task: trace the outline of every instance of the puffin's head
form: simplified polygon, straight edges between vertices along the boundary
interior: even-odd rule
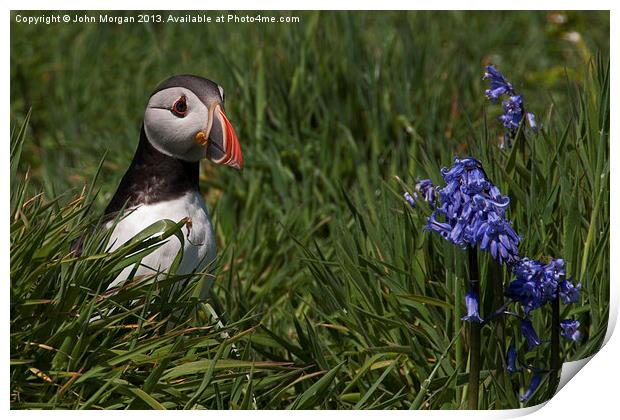
[[[144,129],[149,142],[160,152],[173,157],[187,161],[194,162],[206,157],[216,163],[231,166],[241,170],[243,166],[243,160],[239,143],[234,129],[224,114],[224,89],[208,79],[191,75],[176,75],[161,83],[150,97],[144,117]]]

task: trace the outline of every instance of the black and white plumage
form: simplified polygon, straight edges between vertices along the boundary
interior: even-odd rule
[[[183,258],[176,273],[187,274],[207,266],[215,259],[216,253],[215,239],[208,211],[199,189],[199,161],[205,157],[216,163],[241,169],[243,165],[241,152],[236,133],[224,113],[224,90],[209,79],[191,75],[172,76],[160,84],[150,97],[145,113],[138,146],[130,166],[121,181],[105,212],[110,221],[106,223],[106,228],[113,228],[108,246],[109,251],[117,249],[138,233],[159,220],[168,219],[177,222],[189,216],[191,223],[182,230],[185,236]],[[136,274],[141,275],[168,271],[180,248],[180,241],[172,236],[166,243],[144,258]],[[127,267],[108,287],[114,287],[127,278],[133,267]],[[120,219],[115,226],[111,219]],[[117,217],[120,210],[124,213]]]

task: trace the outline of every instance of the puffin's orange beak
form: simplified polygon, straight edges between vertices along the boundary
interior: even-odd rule
[[[241,170],[243,167],[243,159],[239,142],[235,130],[221,109],[218,109],[219,115],[224,127],[225,137],[224,145],[225,153],[225,160],[221,163]]]
[[[207,140],[204,134],[197,133],[196,141],[207,146],[206,156],[215,163],[233,167],[239,169],[243,169],[243,159],[239,142],[236,133],[234,129],[219,105],[212,108],[212,123]]]

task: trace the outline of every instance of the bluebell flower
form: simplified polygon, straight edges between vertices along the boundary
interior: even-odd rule
[[[516,373],[522,370],[521,368],[517,368],[516,364],[517,360],[517,354],[515,346],[511,344],[508,349],[506,357],[507,369],[508,372],[512,374],[512,373]]]
[[[426,202],[432,205],[436,200],[436,193],[435,188],[430,179],[421,179],[416,184],[416,190],[422,197]]]
[[[535,331],[531,322],[529,319],[521,319],[521,331],[527,341],[528,345],[528,351],[530,351],[542,343],[542,342]]]
[[[551,276],[557,281],[562,277],[566,275],[565,265],[565,261],[559,257],[558,259],[554,259],[544,266],[544,271],[546,276]]]
[[[538,290],[535,283],[526,279],[527,278],[517,276],[517,278],[510,283],[506,289],[505,294],[508,298],[516,302],[519,302],[523,307],[526,314],[540,306],[541,299],[540,301]]]
[[[565,280],[560,283],[559,288],[559,294],[564,304],[568,304],[575,303],[579,300],[581,287],[581,283],[578,283],[576,286],[567,280]]]
[[[559,284],[561,277],[565,276],[564,261],[563,259],[554,259],[542,267],[540,286],[542,299],[547,302],[557,298]]]
[[[480,168],[474,167],[475,168],[468,169],[463,172],[461,178],[461,191],[468,196],[471,197],[477,194],[481,194],[489,190],[492,184],[488,180],[485,173]]]
[[[463,174],[468,171],[477,170],[486,180],[486,175],[485,175],[480,162],[474,158],[468,157],[461,159],[455,156],[453,166],[450,168],[442,168],[441,171],[442,176],[447,183],[455,182],[460,183],[462,179]]]
[[[461,320],[479,323],[483,323],[483,319],[479,316],[479,307],[478,296],[474,291],[469,291],[466,295],[465,299],[467,311],[467,315],[462,317]]]
[[[469,211],[469,203],[471,198],[463,194],[459,188],[453,185],[449,184],[439,190],[438,189],[441,205],[438,210],[438,215],[440,214],[444,216],[448,222],[454,222],[457,218],[461,217],[461,214]]]
[[[557,298],[561,277],[565,276],[564,260],[560,259],[556,259],[545,265],[539,261],[523,258],[518,261],[514,264],[513,269],[516,279],[509,284],[506,290],[506,296],[522,305],[526,314]],[[571,293],[567,288],[566,290],[566,296]]]
[[[428,203],[433,208],[436,200],[436,193],[435,188],[430,179],[419,180],[416,184],[415,189],[413,196],[406,191],[403,195],[408,204],[413,208],[415,208],[416,204],[420,197]]]
[[[498,71],[497,71],[493,65],[489,65],[486,67],[486,71],[483,77],[483,80],[488,79],[490,80],[490,88],[485,91],[487,98],[496,103],[500,97],[506,94],[509,94],[513,92],[512,86],[504,76]]]
[[[503,217],[510,202],[509,196],[502,196],[498,189],[495,185],[490,185],[487,194],[476,194],[473,199],[477,207],[483,211],[488,212],[494,212],[499,216]]]
[[[516,260],[518,253],[518,246],[520,239],[513,229],[510,222],[500,217],[495,212],[490,212],[486,221],[480,223],[476,236],[480,239],[480,250],[489,251],[494,259],[501,263],[513,264]]]
[[[579,329],[580,323],[576,320],[564,320],[560,322],[561,330],[561,336],[569,340],[574,342],[578,341],[581,336]]]
[[[527,120],[529,125],[536,134],[538,131],[538,127],[535,116],[533,113],[529,112],[527,112],[526,115]]]
[[[453,228],[447,223],[443,223],[436,220],[437,211],[433,211],[427,220],[427,224],[424,229],[433,232],[439,233],[444,239],[449,240],[450,234]]]
[[[467,230],[469,222],[467,218],[458,218],[454,226],[452,226],[448,239],[453,243],[460,246],[464,246],[466,243],[470,242],[470,235],[467,235],[468,230]]]
[[[524,393],[520,398],[520,402],[525,402],[529,400],[540,385],[542,378],[542,374],[540,373],[534,373],[533,377],[532,378],[528,387]]]
[[[520,95],[513,96],[509,96],[508,100],[501,102],[504,109],[504,114],[499,117],[500,120],[506,129],[507,128],[513,135],[516,133],[523,118],[523,103],[522,99]]]
[[[405,192],[404,195],[403,195],[408,204],[413,208],[417,207],[416,206],[416,200],[407,192]]]

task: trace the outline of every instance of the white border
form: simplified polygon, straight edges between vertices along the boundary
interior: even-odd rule
[[[320,413],[321,417],[334,418],[350,415],[365,418],[376,418],[388,416],[392,418],[476,419],[517,417],[531,412],[529,419],[544,419],[554,417],[565,419],[609,418],[617,411],[618,383],[620,376],[620,340],[616,335],[610,337],[617,319],[619,298],[619,292],[615,279],[619,276],[618,267],[611,265],[611,296],[610,325],[604,348],[588,362],[588,367],[567,384],[546,406],[523,410],[477,412],[455,411],[410,412],[326,411]],[[559,1],[522,0],[517,3],[492,1],[466,3],[455,1],[409,2],[394,0],[370,1],[350,0],[339,2],[336,6],[333,0],[316,0],[312,2],[273,0],[258,3],[245,0],[230,0],[217,5],[226,10],[254,10],[258,9],[307,10],[329,9],[336,10],[359,9],[394,10],[416,9],[421,10],[512,10],[517,5],[519,9],[532,10],[561,9],[566,10],[611,10],[611,39],[617,39],[617,2],[592,0],[587,2],[570,0]],[[9,298],[7,294],[9,273],[9,233],[7,221],[9,217],[9,150],[10,110],[9,98],[5,98],[1,106],[0,117],[4,122],[4,145],[2,152],[4,176],[0,178],[0,186],[4,199],[0,204],[5,223],[0,224],[0,236],[3,240],[0,261],[5,279],[3,312],[1,321],[3,362],[2,367],[2,405],[5,410],[9,410],[9,341]],[[125,1],[116,0],[86,3],[74,0],[58,1],[27,0],[7,5],[18,10],[72,9],[97,10],[131,9],[136,10],[164,10],[174,8],[181,10],[200,10],[210,5],[202,1],[189,0],[182,3],[138,0],[129,4]],[[260,418],[279,418],[312,419],[318,414],[312,411],[291,413],[286,411],[252,412],[221,411],[214,415],[229,418],[241,418],[249,415]],[[614,98],[619,97],[616,85],[616,67],[617,43],[611,42],[611,131],[614,138],[618,113]],[[1,46],[5,65],[1,68],[6,93],[10,87],[9,37],[10,26],[6,20],[1,30],[2,38]],[[11,416],[29,418],[42,415],[58,418],[83,417],[83,413],[67,411],[60,412],[12,411]],[[116,412],[111,415],[123,417],[157,417],[170,415],[163,412]],[[611,169],[611,210],[618,209],[615,187],[620,180],[617,171]],[[611,261],[618,261],[618,247],[613,239],[618,237],[617,223],[611,226]],[[612,141],[611,154],[612,169],[618,165],[617,150]],[[213,414],[194,411],[182,415],[195,418]],[[4,19],[9,19],[9,10],[4,2]],[[90,412],[89,416],[108,416],[101,412]]]
[[[24,0],[16,4],[10,4],[11,8],[17,10],[44,10],[49,9],[64,10],[165,10],[305,10],[479,10],[613,10],[613,2],[597,0],[587,1],[567,0],[563,1],[557,0],[520,0],[519,2],[475,1],[464,2],[456,0],[422,1],[384,0],[380,2],[365,0],[346,0],[336,3],[332,0],[315,0],[311,2],[296,0],[265,0],[260,2],[248,0],[229,0],[223,3],[217,3],[218,8],[213,8],[208,2],[193,0],[187,0],[182,3],[158,0],[134,0],[129,5],[127,1],[117,0],[111,0],[103,2],[86,2],[78,0],[47,1],[43,0]]]

